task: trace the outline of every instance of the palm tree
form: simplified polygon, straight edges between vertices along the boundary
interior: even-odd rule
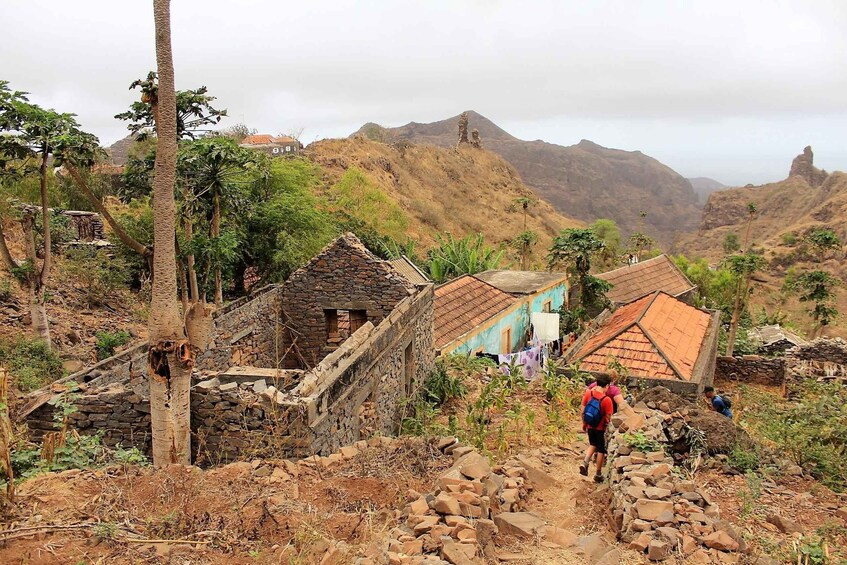
[[[156,108],[156,129],[158,141],[154,171],[153,190],[154,242],[152,295],[149,322],[148,374],[150,381],[151,420],[154,465],[162,466],[172,463],[190,464],[190,384],[194,353],[186,336],[180,313],[177,297],[175,226],[176,211],[174,197],[177,149],[176,101],[173,60],[171,44],[169,0],[154,0],[155,43],[159,82],[156,100],[150,101]]]

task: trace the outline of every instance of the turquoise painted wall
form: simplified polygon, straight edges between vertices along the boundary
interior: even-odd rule
[[[545,291],[524,297],[520,302],[513,306],[513,310],[504,315],[492,325],[486,326],[480,331],[468,335],[463,344],[450,351],[456,354],[470,354],[482,347],[483,352],[495,354],[500,353],[500,343],[502,332],[508,327],[512,327],[512,352],[519,350],[525,343],[526,334],[530,321],[529,312],[541,312],[546,301],[551,300],[551,311],[558,311],[564,304],[564,300],[567,290],[565,282]]]

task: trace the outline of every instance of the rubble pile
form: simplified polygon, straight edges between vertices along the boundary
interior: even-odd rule
[[[472,447],[462,445],[454,438],[444,438],[437,444],[440,450],[453,458],[454,464],[438,478],[434,492],[424,494],[410,491],[407,503],[399,513],[400,524],[390,534],[384,562],[393,565],[453,564],[458,565],[482,563],[485,558],[497,559],[494,540],[497,535],[524,538],[544,537],[559,547],[577,544],[577,537],[568,531],[548,526],[541,517],[526,511],[526,502],[530,492],[554,486],[556,482],[544,469],[546,454],[539,450],[512,458],[492,468],[487,458]],[[374,561],[360,560],[357,565],[370,565]]]
[[[640,451],[630,444],[664,446],[666,441],[666,426],[675,419],[672,415],[640,405],[630,417],[617,413],[612,421],[608,448],[610,461],[609,479],[612,493],[612,508],[614,525],[622,541],[629,544],[629,549],[645,553],[650,561],[661,561],[676,556],[683,556],[686,563],[724,563],[726,557],[725,552],[746,551],[746,545],[739,533],[729,522],[720,519],[720,509],[712,502],[707,492],[679,473],[673,458],[662,449]]]

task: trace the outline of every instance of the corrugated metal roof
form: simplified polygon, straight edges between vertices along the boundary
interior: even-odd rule
[[[518,299],[472,276],[464,275],[435,289],[434,304],[434,329],[436,349],[440,349],[454,340],[478,326],[515,303]]]
[[[597,275],[597,277],[610,283],[614,286],[606,295],[612,303],[624,304],[655,291],[662,291],[672,296],[677,297],[696,288],[677,267],[670,258],[663,254],[657,257]]]
[[[401,256],[400,258],[388,260],[392,267],[414,284],[417,285],[429,284],[431,282],[429,278],[405,256]]]

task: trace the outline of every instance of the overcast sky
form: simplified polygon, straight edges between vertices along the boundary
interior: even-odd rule
[[[177,89],[206,85],[231,116],[227,124],[242,122],[262,132],[277,133],[304,128],[303,141],[347,135],[369,120],[388,126],[437,120],[475,109],[518,137],[570,145],[584,138],[606,146],[645,152],[687,176],[709,176],[727,184],[761,183],[785,178],[792,158],[811,143],[819,168],[847,170],[847,0],[568,1],[495,0],[345,1],[173,0],[172,21]],[[44,106],[77,113],[83,126],[108,144],[125,135],[124,125],[112,118],[135,99],[127,86],[155,66],[151,0],[86,1],[0,0],[0,76]]]

